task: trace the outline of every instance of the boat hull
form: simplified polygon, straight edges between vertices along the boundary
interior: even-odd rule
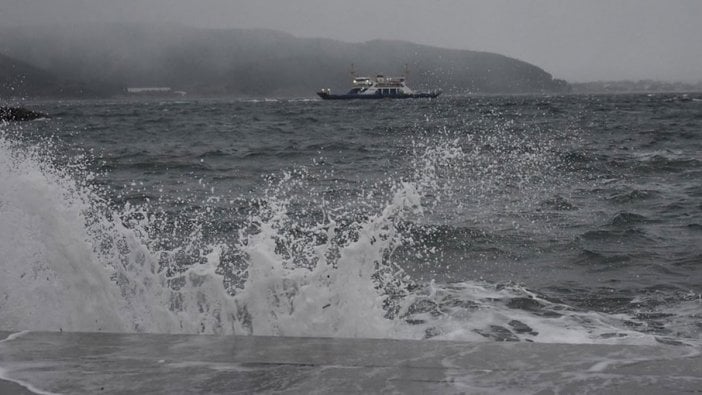
[[[406,99],[429,98],[435,98],[441,94],[441,92],[420,92],[409,94],[384,95],[382,94],[334,94],[321,91],[316,94],[324,100],[367,100],[390,99]]]

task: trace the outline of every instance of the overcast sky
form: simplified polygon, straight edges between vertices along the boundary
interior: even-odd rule
[[[378,38],[397,39],[444,47],[495,52],[518,58],[540,66],[557,77],[573,81],[643,79],[702,81],[702,0],[359,0],[44,0],[0,0],[0,24],[73,23],[103,21],[172,22],[201,27],[273,28],[304,37],[325,37],[354,42],[364,41]]]

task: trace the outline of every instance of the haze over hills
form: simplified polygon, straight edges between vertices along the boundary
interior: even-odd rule
[[[79,82],[95,92],[110,94],[124,92],[125,87],[164,86],[194,94],[226,94],[252,96],[312,96],[319,88],[348,89],[350,64],[362,75],[399,75],[408,64],[410,72],[408,82],[414,89],[441,89],[449,93],[493,93],[564,92],[570,88],[565,81],[557,80],[540,68],[522,61],[493,53],[445,49],[398,41],[377,40],[364,43],[349,43],[326,39],[300,38],[274,30],[214,29],[197,29],[177,25],[104,24],[69,27],[25,27],[0,28],[0,53],[39,68],[61,79]]]
[[[0,96],[4,97],[17,96],[33,96],[39,94],[41,90],[47,89],[58,94],[58,82],[56,77],[45,71],[4,55],[0,54]]]
[[[61,78],[54,74],[43,69],[35,67],[25,62],[0,54],[0,98],[21,97],[89,97],[104,96],[117,92],[118,88],[114,86],[107,90],[107,85],[100,88],[102,92],[96,87],[91,87],[79,82]]]

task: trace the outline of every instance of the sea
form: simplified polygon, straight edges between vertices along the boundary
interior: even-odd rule
[[[278,336],[594,344],[699,345],[702,339],[702,93],[676,94],[453,96],[416,100],[327,101],[314,99],[160,98],[23,102],[24,106],[48,115],[36,121],[0,124],[0,330],[263,335]]]

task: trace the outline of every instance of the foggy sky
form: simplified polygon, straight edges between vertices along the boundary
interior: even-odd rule
[[[117,22],[177,23],[199,27],[222,28],[268,28],[280,30],[302,37],[324,37],[353,42],[365,41],[378,38],[404,40],[443,47],[494,52],[521,59],[541,67],[556,77],[576,82],[597,80],[650,79],[693,82],[702,81],[702,0],[354,0],[38,0],[0,0],[0,25],[63,24],[106,21]]]

